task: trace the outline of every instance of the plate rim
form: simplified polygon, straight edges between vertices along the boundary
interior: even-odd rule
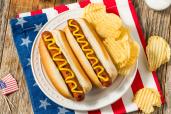
[[[115,101],[111,100],[109,100],[108,104],[106,104],[97,108],[85,109],[80,109],[76,108],[72,107],[74,108],[64,106],[62,103],[59,103],[53,99],[50,95],[48,95],[45,91],[40,85],[38,80],[35,75],[36,75],[35,72],[33,65],[33,54],[36,44],[37,40],[38,40],[40,35],[44,29],[44,27],[45,29],[47,25],[60,16],[68,13],[71,12],[78,11],[76,10],[69,10],[64,12],[63,12],[57,15],[51,19],[52,20],[47,21],[47,23],[43,25],[43,27],[41,28],[36,36],[32,45],[31,54],[31,68],[33,75],[34,78],[41,91],[42,91],[45,96],[46,96],[55,103],[66,108],[74,110],[83,111],[88,111],[100,109],[109,105],[110,105],[122,97],[127,91],[133,82],[133,81],[135,78],[136,73],[138,68],[138,59],[136,62],[134,66],[135,70],[135,72],[133,72],[133,76],[132,77],[134,78],[130,78],[133,80],[130,80],[130,85],[125,87],[124,91],[123,91],[121,95],[120,93],[120,97],[118,97]],[[82,10],[84,9],[79,9]]]

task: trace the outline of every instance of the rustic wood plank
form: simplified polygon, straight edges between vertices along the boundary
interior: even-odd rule
[[[56,0],[52,0],[48,1],[40,1],[39,4],[39,9],[41,9],[55,6],[55,4]]]
[[[0,7],[0,70],[1,68],[2,57],[4,45],[4,39],[6,32],[5,33],[7,26],[7,19],[8,11],[10,3],[10,0],[6,1],[8,2],[2,1],[1,0]],[[0,94],[0,107],[2,107],[2,112],[6,112],[5,111],[7,107],[6,102],[5,104],[4,96],[3,98]],[[2,74],[4,73],[0,72],[0,78],[4,75]]]
[[[75,0],[56,0],[55,3],[55,5],[66,4],[72,3],[77,1]]]
[[[32,10],[33,5],[34,1],[35,0],[14,0],[18,2],[16,3],[12,4],[14,5],[15,4],[16,5],[16,9],[15,7],[17,13],[27,12],[31,10]],[[36,1],[35,3],[37,3]]]
[[[7,23],[7,18],[8,14],[9,10],[8,12],[10,1],[11,0],[7,0],[5,1],[1,1],[0,4],[0,66],[1,64],[2,56],[4,44],[4,38],[6,33]],[[1,69],[1,65],[0,67]]]

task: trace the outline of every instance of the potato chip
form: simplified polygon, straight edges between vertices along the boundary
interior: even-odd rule
[[[130,33],[129,35],[130,31],[129,28],[125,26],[123,26],[118,30],[121,31],[120,36],[114,39],[117,41],[118,40],[122,40],[122,39],[125,34],[128,34],[129,38],[131,38]]]
[[[137,92],[136,93],[134,97],[133,102],[137,104],[138,108],[143,111],[143,112],[148,114],[153,112],[154,110],[153,106],[161,107],[159,106],[161,106],[161,102],[160,95],[157,90],[150,88],[144,88],[142,89],[141,89]]]
[[[102,19],[101,18],[105,13],[106,15],[106,13],[99,11],[95,11],[97,12],[92,12],[85,15],[84,16],[83,18],[93,25],[95,28],[95,26],[98,22],[99,24]]]
[[[138,58],[140,50],[140,49],[139,45],[136,41],[133,40],[129,41],[130,49],[130,57],[126,65],[127,68],[128,66],[128,68],[135,64]]]
[[[130,57],[127,62],[126,65],[124,62],[124,67],[123,68],[119,68],[118,70],[118,74],[121,76],[123,76],[128,75],[136,62],[139,54],[139,46],[136,42],[132,40],[133,41],[129,42],[130,48]]]
[[[163,64],[169,61],[170,59],[170,47],[169,45],[164,38],[157,36],[151,36],[148,41],[148,44],[146,48],[147,58],[148,58],[149,68],[150,71],[154,71],[158,68]]]
[[[139,44],[134,40],[132,38],[130,34],[130,32],[128,28],[124,27],[122,28],[122,32],[119,38],[115,40],[119,41],[117,40],[123,40],[121,39],[125,34],[129,37],[128,38],[130,49],[130,57],[126,64],[124,68],[122,68],[123,70],[126,69],[131,69],[131,68],[136,62],[138,58],[140,50]]]
[[[107,14],[102,17],[102,18],[105,22],[106,23],[112,24],[113,26],[112,27],[117,30],[121,28],[122,26],[122,22],[119,16],[115,14],[111,13],[105,13]]]
[[[128,61],[130,57],[130,46],[128,40],[128,35],[125,35],[125,37],[124,35],[122,39],[124,40],[115,41],[114,38],[110,38],[110,37],[105,39],[104,42],[106,48],[111,56],[111,57],[117,68],[118,69],[125,67],[125,66]]]
[[[95,23],[98,23],[103,15],[104,14],[106,14],[106,10],[105,5],[101,4],[91,4],[87,5],[84,9],[83,14],[83,18],[87,20],[87,21],[93,25],[95,25]]]
[[[118,74],[121,76],[123,76],[128,75],[135,64],[137,60],[139,53],[139,45],[135,42],[132,44],[130,44],[130,57],[127,62],[126,65],[124,62],[124,67],[123,68],[119,68],[118,70]]]
[[[122,27],[122,22],[121,20],[117,15],[113,14],[106,13],[102,15],[103,16],[98,18],[100,19],[96,21],[98,22],[94,22],[95,24],[95,28],[97,32],[101,37],[106,38],[110,37],[114,38],[118,38],[120,36],[121,32],[119,29]]]
[[[101,23],[101,24],[96,25],[96,29],[97,33],[102,37],[100,38],[106,38],[110,37],[114,39],[114,38],[118,38],[120,36],[121,32],[120,30],[116,30],[116,29],[111,27],[113,26],[109,23],[107,23],[105,24]]]
[[[122,27],[122,22],[120,18],[116,15],[112,13],[106,13],[106,9],[104,5],[100,4],[90,4],[84,8],[83,18],[84,18],[95,27],[97,32],[100,36],[104,38],[111,37],[115,38],[119,37],[119,36],[121,32],[121,31],[118,30]]]
[[[125,68],[118,69],[118,75],[123,76],[125,76],[129,74],[132,68],[132,67],[129,68],[127,67]]]
[[[94,12],[98,11],[106,13],[106,9],[105,5],[101,4],[96,4],[98,3],[95,4],[91,3],[93,4],[89,4],[84,8],[83,17],[88,14]]]

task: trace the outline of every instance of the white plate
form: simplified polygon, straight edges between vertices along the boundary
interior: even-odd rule
[[[107,88],[103,90],[98,89],[94,89],[89,93],[86,96],[85,100],[81,102],[78,102],[67,99],[60,95],[55,89],[47,77],[46,74],[42,68],[44,67],[42,67],[39,55],[38,47],[39,37],[43,31],[48,30],[58,29],[62,29],[66,24],[66,21],[71,18],[76,18],[81,17],[82,11],[83,10],[76,10],[72,11],[68,11],[61,14],[57,16],[46,24],[44,26],[39,32],[33,44],[31,55],[31,64],[34,77],[38,85],[45,95],[49,97],[51,100],[60,105],[70,109],[77,110],[88,111],[98,109],[113,103],[114,102],[121,98],[122,96],[128,89],[131,85],[135,76],[137,68],[137,62],[133,69],[128,76],[122,77],[118,77],[114,82],[111,87]]]

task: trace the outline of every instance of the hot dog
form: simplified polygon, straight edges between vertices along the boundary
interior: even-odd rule
[[[39,43],[39,48],[40,58],[44,69],[48,77],[54,86],[59,92],[61,94],[65,97],[67,98],[74,99],[78,101],[80,101],[84,99],[86,93],[90,91],[92,87],[91,83],[87,77],[85,73],[81,67],[75,56],[72,51],[66,39],[66,37],[64,33],[61,31],[59,30],[57,31],[58,30],[50,32],[51,31],[46,31],[41,34],[41,37]]]
[[[113,80],[115,80],[117,76],[117,71],[109,55],[106,50],[95,31],[92,28],[84,19],[78,18],[80,19],[70,19],[67,21],[67,25],[64,29],[68,41],[70,45],[81,64],[84,69],[89,77],[93,84],[100,88],[102,88],[110,86],[112,84]]]

